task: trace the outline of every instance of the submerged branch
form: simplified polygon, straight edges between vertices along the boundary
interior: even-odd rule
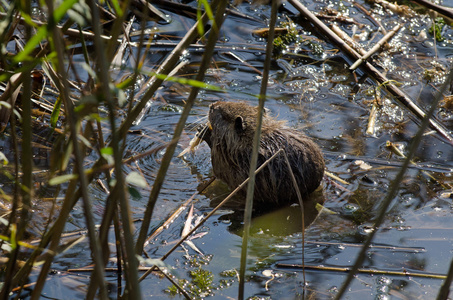
[[[439,5],[429,1],[423,0],[411,0],[417,3],[435,11],[451,19],[453,19],[453,8],[451,8]]]
[[[390,82],[386,77],[371,64],[369,62],[365,62],[360,66],[366,70],[366,72],[372,76],[378,81],[380,85],[385,85],[385,87],[390,93],[416,116],[421,120],[425,118],[426,113],[403,92],[395,85]],[[306,18],[311,22],[325,35],[343,51],[355,60],[359,59],[361,56],[346,43],[342,40],[330,29],[323,23],[304,6],[296,0],[289,0],[290,3]],[[453,145],[453,137],[447,129],[434,118],[430,117],[428,121],[430,126],[451,144]]]

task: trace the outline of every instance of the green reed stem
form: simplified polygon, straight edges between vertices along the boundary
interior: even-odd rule
[[[165,176],[177,145],[177,143],[184,127],[189,114],[200,89],[200,88],[193,86],[189,95],[180,118],[176,126],[172,140],[172,142],[168,147],[164,155],[149,197],[141,228],[136,246],[136,252],[139,256],[143,252],[143,248],[149,228],[154,207],[164,181]],[[196,79],[199,81],[203,81],[207,70],[210,64],[215,45],[217,41],[219,33],[219,30],[214,30],[214,26],[211,30],[205,50]],[[210,5],[217,8],[215,21],[218,29],[223,22],[226,5],[226,1],[215,1]],[[197,23],[191,29],[186,37],[191,37],[197,35]],[[159,69],[156,73],[160,73],[159,70],[167,72],[171,70],[163,70]],[[152,90],[150,88],[144,97]],[[154,82],[160,81],[159,79]],[[137,108],[136,106],[133,111]]]
[[[289,171],[290,176],[294,186],[298,199],[300,207],[301,212],[302,238],[302,257],[301,255],[302,262],[303,267],[305,263],[305,213],[303,199],[298,185],[294,174],[289,160],[285,151],[283,151],[284,158]],[[306,277],[305,270],[306,269],[302,268],[303,274],[303,279],[304,285],[305,287]]]
[[[31,208],[32,186],[32,168],[33,164],[32,141],[32,133],[31,94],[31,73],[27,70],[24,74],[23,81],[22,107],[23,111],[22,118],[22,168],[23,173],[22,180],[22,207],[20,224],[18,228],[17,239],[21,239],[29,221],[29,209]],[[28,41],[30,39],[32,34],[30,25],[25,26],[25,34]],[[24,7],[25,13],[31,12],[31,3],[27,2]],[[16,117],[13,114],[12,117]]]
[[[255,172],[257,167],[258,153],[260,145],[261,131],[264,106],[266,99],[266,93],[268,84],[270,65],[272,57],[273,46],[273,42],[275,34],[275,25],[277,17],[277,10],[279,5],[277,0],[272,0],[271,18],[269,26],[268,41],[267,41],[265,62],[263,68],[263,73],[260,92],[258,109],[257,122],[253,143],[252,154],[250,164],[250,171],[249,173],[250,181],[247,186],[247,193],[244,216],[244,227],[242,243],[242,247],[240,265],[238,299],[244,299],[245,273],[247,263],[247,251],[248,239],[250,230],[255,182]]]
[[[69,98],[69,89],[67,75],[65,71],[63,62],[64,62],[63,50],[61,46],[65,43],[62,38],[60,30],[56,29],[53,34],[56,46],[59,64],[59,73],[62,78],[63,89],[64,89],[62,94],[69,125],[70,129],[75,158],[76,167],[79,175],[80,187],[83,202],[84,214],[92,251],[95,268],[92,280],[96,280],[100,288],[100,295],[101,299],[107,299],[107,291],[104,276],[104,265],[102,257],[102,253],[99,240],[96,234],[95,224],[92,211],[92,204],[88,189],[89,182],[84,171],[83,155],[78,140],[78,132],[79,132],[77,124],[81,120],[77,120],[72,102]]]
[[[125,242],[126,254],[127,261],[125,261],[126,273],[126,282],[127,286],[124,297],[132,299],[141,299],[140,286],[138,282],[138,276],[137,271],[138,263],[135,257],[133,233],[134,227],[131,218],[130,208],[127,200],[124,177],[122,170],[122,151],[120,151],[120,134],[116,127],[115,121],[116,115],[116,111],[113,98],[110,91],[109,65],[106,55],[105,44],[101,39],[100,19],[98,9],[94,0],[87,1],[91,9],[93,30],[95,34],[94,41],[97,59],[97,68],[96,68],[102,94],[105,99],[109,112],[109,118],[112,135],[111,136],[112,140],[110,144],[113,150],[116,184],[118,187],[118,193],[113,197],[117,197],[119,204]]]
[[[108,235],[110,228],[110,224],[113,222],[116,240],[119,241],[116,245],[117,251],[117,258],[118,270],[117,274],[118,288],[118,296],[121,292],[121,283],[122,269],[121,258],[125,258],[126,251],[121,251],[124,249],[124,245],[120,242],[122,239],[119,219],[117,215],[118,211],[118,206],[114,196],[116,193],[117,186],[115,186],[108,196],[103,217],[99,231],[101,242],[104,248],[104,260],[109,258],[105,255],[109,251],[108,242]],[[142,46],[148,17],[147,15],[141,17],[141,25],[139,43],[136,48],[137,52],[135,60],[136,64],[134,70],[133,80],[130,85],[134,87],[140,68],[140,62]],[[126,1],[122,5],[121,9],[122,13],[121,17],[115,21],[114,27],[123,28],[123,23],[127,14],[123,13],[129,10],[130,1]],[[114,29],[111,40],[107,48],[113,50],[108,54],[109,58],[111,62],[114,52],[112,51],[118,47],[114,47],[117,37],[121,31]],[[127,115],[129,117],[134,101],[135,92],[133,88],[132,91],[129,95],[128,100],[128,110]],[[101,123],[97,120],[98,126],[99,144],[101,149],[105,147],[104,140],[102,136]],[[108,182],[110,181],[110,175],[107,169],[105,171],[105,175]],[[125,139],[127,131],[123,131],[119,138]],[[148,14],[148,9],[144,11]],[[121,22],[117,22],[120,18]],[[103,161],[102,156],[100,161]],[[124,34],[127,35],[126,31]]]
[[[131,222],[130,209],[126,201],[125,188],[124,183],[118,182],[113,188],[108,197],[99,233],[100,240],[103,251],[103,263],[107,262],[109,257],[108,236],[108,232],[113,218],[114,223],[117,250],[122,249],[128,245],[129,252],[134,251],[132,233],[134,230]],[[102,55],[107,57],[101,61],[99,59],[98,70],[103,73],[108,72],[115,50],[118,46],[118,37],[122,30],[129,6],[131,1],[128,0],[121,3],[121,11],[117,13],[116,18],[113,23],[112,29],[110,32],[111,36],[107,43],[105,50]],[[136,273],[136,265],[134,268],[135,257],[128,258],[127,251],[117,251],[118,259],[118,281],[121,282],[121,261],[128,262],[124,265],[126,269],[126,281],[129,287],[125,290],[125,294],[134,289],[138,283],[130,283],[129,277],[135,282],[135,275],[127,276],[132,273]],[[122,156],[122,148],[118,143],[124,136],[117,135],[114,124],[115,114],[114,106],[108,103],[110,122],[112,130],[112,136],[116,138],[116,142],[112,141],[112,148],[114,149],[115,165],[116,172],[122,172],[122,167],[117,168],[123,164],[118,164],[118,156],[120,160]],[[118,211],[118,203],[118,199],[123,205],[120,211],[122,215],[122,220],[128,219],[127,223],[122,224],[127,227],[124,234],[129,236],[122,238],[119,219],[117,215]],[[95,281],[91,281],[88,290],[87,299],[94,299],[97,285]],[[101,126],[101,122],[97,120],[98,137],[100,149],[105,147]],[[112,178],[106,169],[105,174],[108,182]],[[103,79],[106,86],[110,81],[107,75]],[[94,41],[99,45],[104,41]],[[111,94],[106,102],[111,102]],[[103,88],[103,95],[107,91]],[[97,51],[98,56],[101,51]],[[118,292],[120,292],[121,283]],[[99,19],[99,16],[94,17]]]
[[[22,116],[22,152],[21,159],[23,176],[22,177],[21,192],[22,202],[19,197],[14,197],[15,206],[21,208],[20,215],[20,220],[18,225],[15,239],[18,241],[22,239],[29,222],[29,209],[31,208],[32,186],[32,140],[31,123],[32,119],[31,114],[31,74],[29,69],[23,72],[22,107],[23,111]],[[12,245],[13,247],[9,259],[5,276],[5,280],[0,295],[2,299],[6,299],[13,282],[13,277],[12,275],[15,269],[20,250],[20,245]],[[27,24],[25,27],[25,38],[28,42],[32,36],[31,26]],[[25,2],[22,8],[25,13],[30,14],[31,10],[31,3]],[[10,118],[15,118],[14,112],[12,113]],[[10,108],[14,110],[14,106]]]
[[[69,96],[69,86],[64,61],[64,50],[62,46],[64,43],[60,29],[53,29],[52,34],[58,61],[58,71],[62,81],[56,82],[65,106],[65,110],[71,134],[72,142],[75,158],[76,169],[79,176],[80,187],[83,203],[84,212],[93,258],[95,265],[94,275],[91,279],[97,281],[100,286],[100,295],[101,299],[107,299],[107,292],[104,277],[104,267],[99,240],[96,235],[95,226],[92,213],[92,204],[87,190],[88,182],[84,169],[83,162],[83,156],[78,140],[78,122],[74,112],[74,108]],[[40,284],[36,286],[32,294],[32,299],[38,299],[44,284],[42,280]],[[53,2],[47,1],[48,10],[51,16],[53,12]],[[43,279],[42,275],[44,270],[41,270],[40,278]]]
[[[14,104],[11,108],[12,111],[10,117],[11,131],[11,138],[13,142],[14,156],[14,172],[15,170],[14,179],[14,191],[11,211],[8,222],[8,226],[5,226],[3,230],[3,235],[8,235],[10,231],[11,226],[18,223],[17,216],[19,213],[21,208],[20,197],[21,193],[20,170],[19,148],[18,139],[16,132],[17,129],[16,124],[16,117],[13,111],[15,109]],[[15,263],[18,251],[14,251],[11,255],[6,268],[5,273],[5,280],[1,289],[0,296],[7,295],[3,293],[9,293],[10,290],[15,283],[12,277],[15,267]],[[12,97],[14,92],[13,88],[7,89],[3,92],[7,94],[5,99]],[[12,87],[12,77],[11,77],[8,84]],[[0,246],[3,246],[4,240],[0,241]],[[16,88],[20,89],[20,86]],[[28,71],[26,74],[29,75]]]
[[[35,250],[27,261],[25,266],[19,270],[19,272],[14,276],[16,281],[27,279],[35,261],[46,245],[50,243],[47,253],[49,254],[47,258],[42,266],[32,294],[32,299],[39,299],[43,287],[47,279],[52,262],[60,243],[60,238],[65,226],[68,217],[74,205],[71,200],[77,184],[76,180],[69,181],[69,183],[63,204],[57,219],[54,224],[46,234],[42,238],[39,248]]]
[[[121,2],[121,9],[122,13],[118,15],[117,13],[116,18],[115,20],[114,20],[112,28],[110,32],[110,38],[107,44],[106,50],[105,54],[107,55],[106,61],[111,62],[114,55],[115,51],[118,47],[118,36],[120,35],[124,28],[123,26],[125,21],[128,14],[130,4],[131,0],[126,0]],[[125,33],[126,36],[129,33]]]

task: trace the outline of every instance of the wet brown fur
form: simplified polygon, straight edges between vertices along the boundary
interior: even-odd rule
[[[214,175],[225,182],[232,190],[248,178],[253,139],[256,127],[257,108],[242,102],[216,102],[210,106],[209,120],[213,130],[208,130],[203,138],[211,148],[211,156]],[[300,190],[303,196],[310,194],[319,186],[323,177],[325,164],[322,154],[319,148],[311,139],[299,132],[288,127],[284,123],[264,114],[258,161],[259,166],[281,148],[286,152]],[[256,176],[256,181],[254,201],[272,206],[298,202],[297,195],[290,176],[284,157],[280,155],[273,160],[268,166]],[[245,188],[241,194],[245,199]]]

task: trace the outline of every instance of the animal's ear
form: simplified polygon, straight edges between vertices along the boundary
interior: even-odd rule
[[[235,129],[238,134],[243,133],[245,131],[245,127],[246,127],[245,123],[242,117],[241,116],[237,116],[235,120]]]

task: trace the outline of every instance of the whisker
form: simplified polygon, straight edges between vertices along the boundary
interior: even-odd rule
[[[187,124],[187,130],[190,131],[195,131],[198,126],[206,123],[208,118],[207,114],[206,116],[201,117],[199,118],[195,121]]]

